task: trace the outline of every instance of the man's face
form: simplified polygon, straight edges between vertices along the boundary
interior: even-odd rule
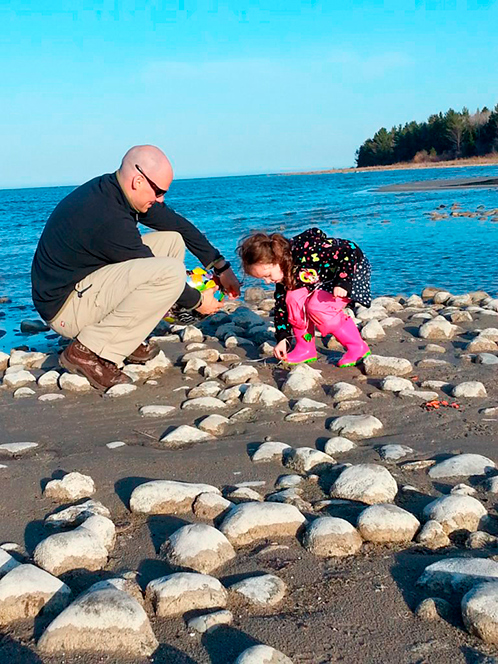
[[[168,190],[172,180],[172,173],[167,171],[160,173],[150,174],[140,168],[141,172],[137,171],[137,175],[133,181],[133,204],[136,210],[142,213],[146,213],[155,203],[164,201],[164,191]]]

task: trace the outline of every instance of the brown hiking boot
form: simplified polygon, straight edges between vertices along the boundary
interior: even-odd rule
[[[144,342],[139,345],[136,350],[125,359],[132,363],[139,364],[143,364],[157,356],[160,351],[159,346],[154,342],[150,342],[148,343]]]
[[[73,340],[60,356],[59,360],[59,364],[70,372],[83,376],[89,381],[92,386],[100,390],[104,390],[118,384],[123,384],[132,382],[130,378],[120,371],[115,364],[98,356],[93,352],[77,340]]]

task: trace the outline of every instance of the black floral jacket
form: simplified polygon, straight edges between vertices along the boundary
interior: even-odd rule
[[[370,284],[370,264],[358,246],[352,241],[336,238],[330,238],[318,228],[311,228],[292,239],[293,269],[296,288],[306,287],[310,292],[320,289],[330,292],[337,286],[344,288],[350,299],[368,307],[371,303]],[[283,284],[277,284],[275,291],[275,334],[277,342],[292,335],[292,329],[289,323],[285,298],[287,291]]]

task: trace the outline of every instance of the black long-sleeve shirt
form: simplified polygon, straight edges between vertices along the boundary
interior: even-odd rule
[[[143,243],[137,226],[139,222],[157,231],[176,231],[181,234],[187,247],[207,268],[222,256],[194,225],[163,203],[156,202],[146,213],[138,213],[131,207],[114,173],[100,176],[78,187],[60,202],[50,216],[41,236],[33,260],[31,273],[33,302],[40,315],[47,321],[52,321],[78,282],[93,272],[104,266],[133,259],[153,257],[151,249]],[[193,309],[199,302],[199,292],[187,285],[178,301],[181,306]]]

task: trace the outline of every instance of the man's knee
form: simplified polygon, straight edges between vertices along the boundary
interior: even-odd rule
[[[143,241],[151,250],[156,257],[169,257],[176,258],[183,261],[185,256],[185,243],[181,234],[176,231],[157,231],[143,236]]]

